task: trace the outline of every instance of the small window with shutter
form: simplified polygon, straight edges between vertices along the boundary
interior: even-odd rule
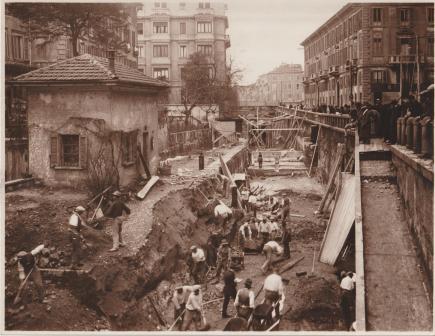
[[[52,134],[50,140],[50,167],[59,169],[78,168],[86,169],[87,163],[87,140],[85,136],[81,136],[77,134]]]
[[[137,154],[137,138],[138,132],[136,129],[135,131],[129,132],[122,132],[121,135],[121,143],[122,153],[123,165],[131,165],[135,163],[136,162]]]

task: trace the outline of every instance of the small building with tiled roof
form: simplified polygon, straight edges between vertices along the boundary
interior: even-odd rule
[[[65,184],[75,186],[86,185],[95,190],[102,189],[98,184],[123,186],[128,184],[145,171],[142,162],[138,158],[138,150],[143,155],[151,173],[155,173],[159,165],[160,153],[166,149],[167,141],[166,110],[168,83],[147,76],[139,71],[114,62],[114,55],[109,59],[102,58],[85,54],[42,68],[20,75],[7,83],[14,87],[25,87],[27,92],[27,105],[29,140],[29,170],[33,177],[41,178],[48,184]]]

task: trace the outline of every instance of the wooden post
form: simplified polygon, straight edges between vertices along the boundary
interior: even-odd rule
[[[318,132],[316,140],[316,142],[314,150],[313,155],[310,166],[308,174],[309,177],[311,177],[311,172],[314,160],[318,145],[319,139],[321,132],[321,127],[320,125]]]

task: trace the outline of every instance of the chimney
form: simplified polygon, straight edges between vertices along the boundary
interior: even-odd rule
[[[109,68],[114,74],[115,72],[115,50],[113,49],[109,49],[107,52],[109,63]]]

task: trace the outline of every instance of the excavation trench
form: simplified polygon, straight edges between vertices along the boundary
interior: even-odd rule
[[[201,245],[206,243],[212,226],[206,222],[211,215],[211,211],[200,211],[201,217],[197,216],[199,210],[206,205],[205,198],[196,190],[199,189],[206,195],[211,197],[218,188],[217,181],[210,178],[202,181],[193,189],[182,189],[171,192],[154,204],[152,211],[153,219],[152,228],[144,244],[135,255],[126,257],[112,257],[94,266],[90,272],[73,274],[64,277],[61,282],[70,289],[71,293],[87,306],[106,316],[109,321],[112,330],[160,330],[165,323],[156,311],[161,312],[167,308],[162,296],[167,296],[170,291],[169,281],[173,283],[189,282],[186,261],[186,254],[193,243]]]

